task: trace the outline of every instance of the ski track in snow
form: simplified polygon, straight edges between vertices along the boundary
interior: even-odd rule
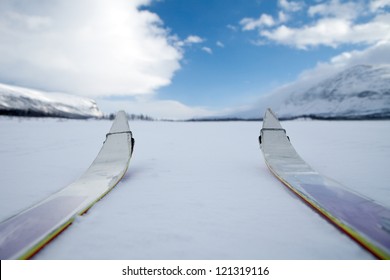
[[[372,256],[297,198],[269,172],[264,162],[257,140],[262,122],[207,122],[203,123],[167,122],[135,122],[129,123],[136,142],[128,173],[114,189],[83,216],[79,217],[70,227],[36,255],[34,259],[371,259]],[[0,220],[4,219],[45,198],[78,178],[89,166],[98,152],[111,125],[110,121],[0,118],[0,168],[1,172],[0,199]],[[349,187],[390,207],[390,175],[388,171],[390,152],[390,121],[355,121],[345,122],[315,121],[289,121],[282,123],[298,153],[315,169]]]

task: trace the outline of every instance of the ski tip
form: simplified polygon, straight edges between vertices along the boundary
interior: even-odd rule
[[[118,111],[111,127],[109,134],[115,134],[121,132],[129,132],[130,130],[128,122],[127,113],[126,115],[125,111]]]
[[[283,129],[276,115],[272,110],[271,108],[268,108],[265,113],[264,115],[263,124],[263,129]]]
[[[269,118],[271,118],[278,119],[276,115],[271,108],[267,108],[264,115],[264,119]]]
[[[127,121],[127,115],[125,111],[123,110],[121,110],[117,112],[116,115],[116,119],[119,118],[125,118]]]
[[[265,115],[265,117],[268,113],[269,114],[275,115],[272,110],[272,109],[268,107],[266,110]]]

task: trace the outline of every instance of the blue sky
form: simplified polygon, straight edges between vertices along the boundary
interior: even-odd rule
[[[235,0],[223,1],[219,0],[207,1],[200,1],[192,0],[188,1],[167,0],[155,2],[149,9],[159,15],[166,26],[181,38],[194,34],[205,41],[185,49],[185,58],[182,64],[182,68],[174,77],[171,85],[159,90],[159,98],[172,98],[190,105],[220,107],[230,106],[235,103],[241,103],[256,97],[288,82],[295,80],[302,70],[314,67],[318,61],[325,61],[340,52],[340,48],[321,47],[311,50],[303,50],[271,43],[262,45],[256,45],[256,31],[243,32],[240,22],[243,18],[248,17],[258,18],[262,13],[277,15],[279,8],[276,1],[243,1]],[[208,53],[201,48],[209,48],[213,53]]]
[[[82,0],[2,0],[0,7],[0,82],[49,91],[56,91],[90,97],[96,100],[103,111],[108,113],[123,109],[131,113],[142,113],[161,118],[183,118],[230,114],[240,109],[253,107],[262,95],[288,89],[315,82],[345,68],[358,64],[377,64],[390,63],[390,0],[361,0],[357,1],[339,0],[244,0]]]

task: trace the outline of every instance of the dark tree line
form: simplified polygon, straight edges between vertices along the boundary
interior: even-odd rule
[[[143,114],[127,114],[128,119],[131,120],[135,120],[150,121],[154,121],[155,119],[147,115]],[[116,114],[112,113],[105,117],[111,120],[113,120],[115,118]]]

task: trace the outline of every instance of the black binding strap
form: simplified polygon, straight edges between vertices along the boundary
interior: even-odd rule
[[[111,135],[122,134],[126,134],[127,133],[132,134],[132,132],[130,131],[123,131],[119,132],[115,132],[109,133],[106,134],[106,138]]]
[[[282,128],[262,128],[261,131],[268,131],[266,130],[271,131],[282,131],[286,133],[286,130]]]

